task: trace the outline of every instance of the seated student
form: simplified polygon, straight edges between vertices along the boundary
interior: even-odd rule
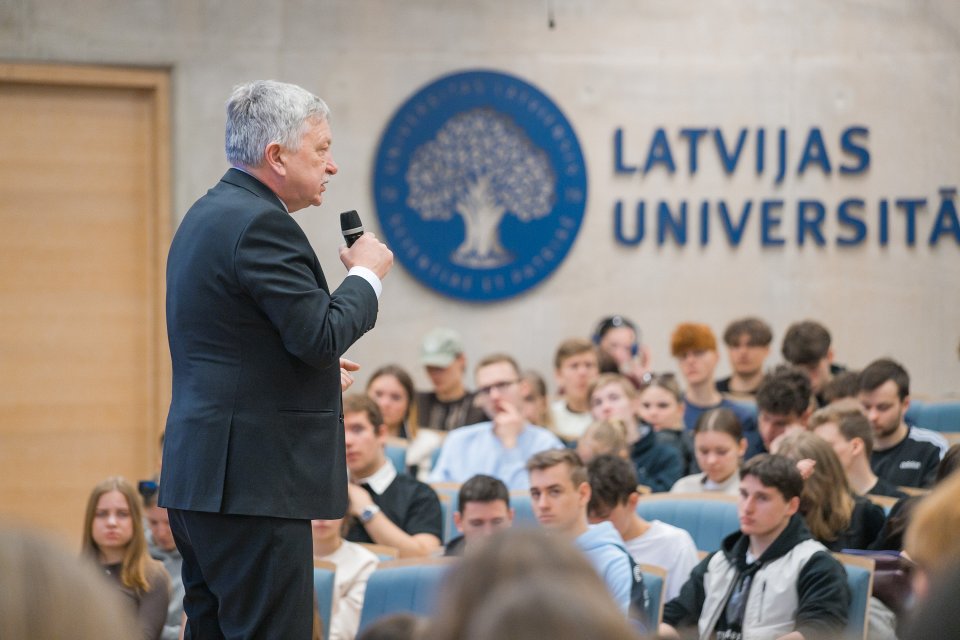
[[[366,394],[377,402],[387,428],[388,437],[412,440],[416,436],[415,399],[415,392],[412,378],[404,369],[397,365],[385,365],[373,372],[366,386]]]
[[[334,580],[334,594],[329,625],[330,632],[327,640],[352,640],[357,634],[367,582],[370,575],[377,567],[378,559],[375,554],[358,544],[344,540],[341,536],[344,519],[335,520],[312,520],[313,558],[330,562],[336,565]]]
[[[569,449],[556,449],[535,454],[527,463],[530,476],[530,492],[534,514],[541,526],[570,538],[587,557],[605,583],[609,591],[623,612],[627,614],[633,600],[634,580],[633,563],[620,535],[610,522],[588,525],[587,508],[591,494],[586,468],[575,452]]]
[[[772,331],[767,323],[755,317],[746,317],[731,322],[724,331],[723,337],[728,353],[732,372],[731,376],[716,381],[716,389],[722,393],[738,398],[752,399],[764,375],[764,363],[769,354],[772,340]]]
[[[605,356],[613,362],[610,372],[623,374],[637,387],[642,386],[644,379],[649,375],[651,359],[648,347],[641,343],[640,331],[632,321],[620,314],[603,318],[595,328],[593,340],[600,352],[601,357]]]
[[[859,380],[860,372],[846,370],[835,375],[823,387],[821,395],[826,406],[845,401],[852,401],[856,402],[859,390]]]
[[[450,431],[462,426],[483,421],[483,412],[474,404],[474,395],[466,388],[464,377],[467,365],[462,338],[458,332],[452,329],[439,327],[429,332],[422,340],[420,362],[425,368],[433,387],[431,391],[417,392],[416,403],[419,426],[436,431]]]
[[[715,371],[718,361],[716,339],[711,329],[706,324],[683,323],[676,327],[671,337],[671,352],[677,360],[680,371],[686,383],[686,392],[684,400],[684,424],[686,430],[692,431],[701,414],[711,409],[723,407],[735,412],[745,432],[754,431],[756,423],[749,409],[724,397],[716,388],[715,379]]]
[[[907,495],[888,482],[874,474],[870,466],[870,459],[873,449],[874,435],[869,421],[863,414],[856,400],[849,400],[847,404],[839,403],[829,405],[814,412],[809,419],[808,426],[818,436],[827,442],[838,456],[852,488],[859,495],[877,495],[903,498]]]
[[[782,354],[786,362],[804,372],[808,378],[818,406],[824,406],[826,401],[822,394],[825,387],[834,376],[844,371],[844,367],[834,364],[834,352],[831,346],[831,337],[829,331],[821,324],[815,321],[809,320],[791,324],[785,333],[781,347]]]
[[[775,452],[774,442],[790,430],[805,429],[808,419],[812,412],[810,379],[801,371],[793,367],[781,366],[766,376],[758,389],[756,398],[758,414],[757,422],[760,439],[751,443],[746,454],[747,459],[758,453]]]
[[[520,377],[520,370],[513,358],[503,353],[486,356],[478,365],[474,375],[477,386],[476,395],[489,420],[460,428],[448,434],[442,445],[439,456],[429,476],[429,482],[452,482],[461,483],[480,473],[500,478],[511,490],[524,490],[529,486],[525,463],[535,453],[564,445],[557,437],[545,428],[528,423],[521,413],[522,399],[527,387]]]
[[[603,455],[612,455],[627,459],[629,458],[626,436],[626,426],[621,420],[599,420],[592,423],[577,442],[575,449],[583,462],[588,464],[597,457]]]
[[[167,617],[170,588],[170,579],[162,564],[149,556],[143,529],[143,518],[140,501],[133,486],[122,477],[110,477],[95,486],[88,500],[83,528],[82,554],[92,560],[123,595],[124,600],[135,614],[143,640],[159,640]]]
[[[157,505],[157,486],[155,482],[147,481],[140,484],[140,493],[143,499],[144,513],[150,535],[147,538],[148,552],[152,558],[161,562],[169,575],[171,583],[170,599],[166,618],[160,640],[179,640],[181,631],[181,622],[184,613],[183,602],[185,591],[182,578],[182,557],[176,546],[170,526],[167,510]]]
[[[882,530],[875,541],[871,546],[871,550],[902,550],[904,535],[910,523],[913,511],[924,496],[908,496],[897,501],[888,514],[887,519]],[[938,468],[933,487],[937,487],[960,468],[960,444],[953,444],[944,456]]]
[[[860,374],[858,399],[874,430],[874,444],[871,462],[872,471],[895,486],[928,487],[932,484],[939,463],[949,446],[941,434],[907,425],[904,418],[910,403],[909,392],[909,374],[899,363],[889,359],[879,359],[867,366]]]
[[[693,451],[693,439],[691,433],[684,429],[684,397],[676,377],[671,373],[651,375],[644,386],[640,389],[638,399],[639,408],[638,412],[642,421],[653,428],[658,442],[673,447],[680,453],[684,474],[698,470]]]
[[[715,491],[739,497],[739,466],[747,447],[747,440],[743,438],[740,424],[735,414],[728,409],[720,408],[711,410],[703,414],[698,421],[694,431],[694,448],[698,465],[702,472],[683,477],[673,485],[670,492],[685,493],[708,492]]]
[[[666,598],[671,599],[677,596],[683,583],[688,579],[691,571],[698,562],[696,546],[689,532],[657,520],[648,522],[635,513],[640,496],[636,489],[636,480],[633,469],[628,461],[613,456],[605,455],[593,460],[587,467],[591,496],[588,506],[588,517],[591,524],[607,521],[613,524],[623,539],[626,547],[636,563],[659,566],[667,571],[666,584]]]
[[[841,551],[845,549],[867,549],[876,538],[884,524],[885,514],[881,507],[854,493],[849,484],[838,457],[826,441],[807,431],[798,431],[786,435],[781,441],[777,453],[795,461],[809,459],[815,462],[812,475],[806,479],[801,497],[800,510],[813,536],[832,551]]]
[[[573,338],[562,342],[556,352],[554,361],[556,382],[562,396],[550,406],[555,425],[554,430],[562,438],[567,441],[573,441],[580,437],[592,420],[590,410],[589,389],[599,374],[599,361],[597,348],[587,339]]]
[[[594,418],[598,420],[620,420],[626,425],[627,443],[630,444],[629,455],[635,467],[638,482],[649,487],[654,491],[666,491],[683,474],[683,465],[680,454],[675,448],[658,442],[656,435],[652,428],[646,425],[640,426],[637,416],[637,404],[636,391],[629,380],[618,374],[603,374],[592,386],[589,395]]]
[[[550,409],[546,384],[542,376],[534,370],[524,370],[521,375],[521,381],[526,383],[521,412],[529,423],[541,426],[549,430],[554,431],[554,423]]]
[[[514,511],[510,506],[509,492],[505,484],[495,477],[479,474],[464,482],[458,493],[457,509],[453,515],[455,527],[462,534],[448,543],[445,552],[446,556],[462,555],[467,547],[513,525]]]
[[[397,548],[402,557],[429,555],[439,549],[442,536],[442,513],[438,498],[430,487],[405,474],[399,474],[385,454],[386,431],[378,405],[366,395],[353,393],[343,397],[346,457],[350,480],[348,487],[348,513],[355,519],[344,538],[353,542],[373,542]]]
[[[780,638],[793,640],[840,637],[846,624],[850,595],[844,570],[823,545],[813,539],[798,511],[804,482],[794,463],[781,455],[760,455],[748,461],[742,470],[739,507],[740,531],[725,538],[721,549],[709,555],[696,566],[678,597],[666,603],[660,633],[664,638],[680,638],[678,631],[697,626],[701,638],[736,640],[747,638]]]

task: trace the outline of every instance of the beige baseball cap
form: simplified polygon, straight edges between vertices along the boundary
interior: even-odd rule
[[[464,352],[462,337],[457,331],[447,328],[436,328],[429,332],[424,338],[422,342],[420,359],[422,366],[428,366],[445,368],[451,365],[458,356]]]

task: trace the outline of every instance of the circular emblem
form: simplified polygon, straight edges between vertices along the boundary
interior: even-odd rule
[[[581,149],[572,127],[557,106],[539,90],[523,80],[500,72],[477,70],[446,75],[419,90],[399,108],[384,131],[377,151],[374,178],[374,198],[382,230],[398,261],[422,283],[447,296],[473,301],[494,301],[512,297],[540,283],[562,262],[572,245],[582,223],[587,195],[586,171]]]

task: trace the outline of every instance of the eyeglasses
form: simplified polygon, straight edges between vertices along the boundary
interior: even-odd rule
[[[499,392],[503,392],[513,385],[518,383],[520,380],[508,381],[500,382],[478,388],[475,393],[479,397],[487,396],[494,390]]]

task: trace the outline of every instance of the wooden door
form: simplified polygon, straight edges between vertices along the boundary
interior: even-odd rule
[[[156,472],[158,439],[169,400],[169,367],[163,315],[163,266],[170,235],[168,79],[167,71],[35,65],[0,64],[0,519],[18,521],[56,533],[66,542],[79,545],[85,502],[92,486],[109,475],[122,475],[135,482]]]

